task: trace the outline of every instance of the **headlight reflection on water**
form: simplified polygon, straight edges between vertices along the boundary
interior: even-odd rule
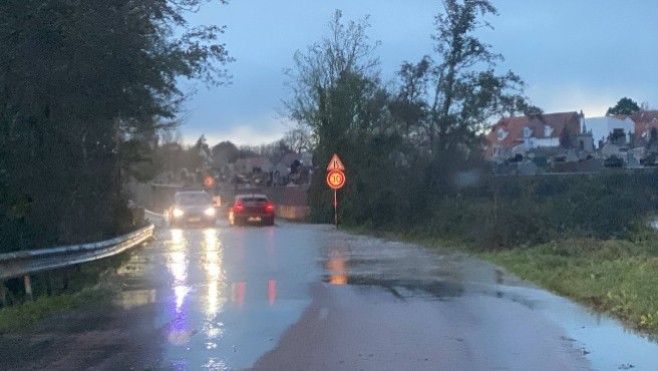
[[[174,289],[176,311],[179,312],[185,297],[189,291],[189,288],[186,284],[187,276],[188,272],[187,271],[189,263],[188,259],[187,242],[184,238],[182,230],[177,229],[171,230],[172,242],[169,248],[170,250],[167,257],[167,266],[174,279],[173,289]]]
[[[220,240],[220,230],[213,228],[202,230],[185,230],[175,229],[171,230],[171,240],[166,253],[167,268],[172,280],[169,293],[172,293],[168,310],[170,320],[168,328],[167,339],[171,347],[171,359],[181,361],[180,369],[195,369],[194,367],[215,370],[228,370],[225,360],[218,356],[224,335],[224,325],[218,317],[227,300],[226,295],[228,287],[223,264],[224,260],[223,247]],[[202,355],[193,361],[182,354],[191,349],[206,352],[208,358],[204,359]],[[191,362],[203,362],[191,366]]]
[[[205,308],[206,320],[209,325],[208,333],[208,337],[212,339],[221,335],[221,329],[217,328],[214,322],[217,315],[226,301],[224,293],[226,286],[225,278],[223,268],[223,248],[218,237],[219,232],[215,229],[207,229],[203,231],[204,238],[202,244],[202,265],[206,274],[206,282],[207,288],[205,300]]]
[[[169,330],[168,339],[171,344],[178,345],[182,345],[188,343],[190,338],[190,332],[187,327],[185,310],[184,306],[186,297],[190,290],[188,283],[187,284],[189,259],[188,245],[182,230],[178,229],[171,229],[171,242],[168,246],[167,259],[167,267],[173,278],[172,290],[174,295],[173,306],[173,310],[174,318],[171,323]]]

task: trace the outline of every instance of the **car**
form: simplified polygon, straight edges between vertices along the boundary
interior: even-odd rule
[[[270,201],[266,195],[260,194],[241,194],[236,195],[234,204],[229,208],[229,221],[231,225],[243,225],[249,223],[257,223],[270,226],[274,224],[275,212],[274,204]]]
[[[172,205],[167,211],[167,218],[169,226],[173,227],[194,225],[205,226],[215,226],[217,219],[217,212],[210,195],[204,191],[200,190],[190,190],[186,191],[177,191],[174,196],[174,201]]]

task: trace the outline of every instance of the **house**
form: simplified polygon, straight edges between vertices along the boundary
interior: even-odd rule
[[[294,153],[289,153],[285,155],[283,157],[277,166],[277,167],[283,175],[283,173],[281,170],[285,169],[287,170],[286,174],[290,173],[290,168],[294,161],[296,160],[302,162],[301,155]]]
[[[500,162],[519,155],[524,157],[533,150],[541,148],[580,147],[584,150],[586,137],[592,138],[587,132],[583,131],[583,113],[574,112],[566,112],[502,118],[492,126],[491,130],[486,137],[486,143],[485,154],[488,160]]]
[[[618,137],[617,144],[630,144],[632,141],[636,131],[635,124],[630,117],[618,116],[607,116],[603,117],[594,117],[584,119],[584,127],[583,131],[591,131],[593,139],[598,149],[602,149],[603,145],[607,142],[609,137]]]
[[[633,113],[630,118],[634,123],[634,136],[636,145],[640,145],[641,146],[646,145],[651,137],[651,133],[652,129],[658,129],[658,110],[641,110]]]
[[[250,174],[258,172],[268,173],[274,170],[274,167],[267,157],[259,156],[258,157],[254,157],[239,159],[235,162],[234,167],[234,171],[240,174]]]

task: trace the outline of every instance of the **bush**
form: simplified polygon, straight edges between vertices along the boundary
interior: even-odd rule
[[[487,248],[497,248],[541,243],[564,237],[592,237],[600,239],[615,237],[627,237],[630,231],[637,230],[655,206],[656,173],[651,171],[602,173],[594,175],[564,175],[491,177],[483,184],[458,197],[447,196],[437,203],[431,223],[435,232],[453,237],[458,237]]]
[[[343,191],[344,202],[340,218],[346,225],[357,226],[367,222],[375,227],[427,236],[438,236],[465,241],[486,249],[497,249],[515,246],[526,246],[569,237],[587,237],[599,239],[625,238],[642,228],[647,216],[654,211],[657,199],[654,189],[658,189],[658,176],[655,170],[640,171],[614,171],[595,174],[577,174],[530,176],[495,176],[483,177],[469,187],[437,193],[428,191],[418,179],[397,180],[386,187],[377,187],[373,176],[360,176]],[[328,218],[331,196],[323,184],[311,188],[316,196],[310,198],[313,215],[319,222]]]

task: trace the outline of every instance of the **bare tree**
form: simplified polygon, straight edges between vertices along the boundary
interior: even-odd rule
[[[379,43],[370,44],[366,31],[370,27],[368,16],[358,21],[349,21],[346,25],[342,21],[342,14],[341,10],[336,10],[329,25],[330,35],[311,45],[304,51],[298,50],[294,55],[294,68],[284,71],[288,77],[287,87],[291,90],[292,97],[283,102],[292,119],[304,125],[308,125],[314,132],[321,124],[319,111],[329,89],[336,86],[342,77],[352,74],[362,76],[373,77],[377,75],[379,62],[378,58],[372,56]]]
[[[283,140],[284,144],[294,152],[297,153],[301,153],[306,151],[310,151],[313,147],[313,140],[312,136],[310,132],[307,128],[303,126],[299,126],[298,128],[287,131],[284,135]]]
[[[431,72],[431,99],[428,124],[430,146],[441,151],[453,146],[474,141],[476,133],[481,132],[490,117],[505,112],[527,106],[525,98],[520,95],[523,87],[523,81],[511,71],[499,76],[495,71],[496,63],[503,60],[502,56],[491,51],[491,46],[479,40],[475,32],[483,28],[493,28],[484,18],[489,15],[497,15],[497,9],[487,0],[445,0],[443,4],[445,10],[434,18],[437,32],[434,36],[437,61],[427,70]]]

